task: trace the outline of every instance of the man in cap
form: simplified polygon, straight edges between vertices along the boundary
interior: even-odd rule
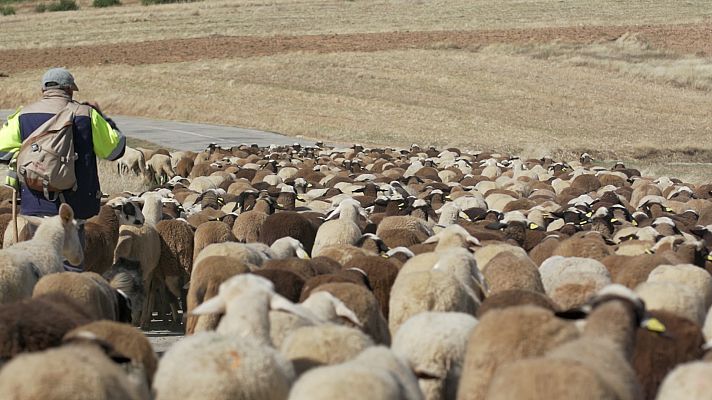
[[[76,190],[65,191],[53,201],[47,198],[45,193],[20,185],[20,214],[32,216],[48,216],[57,214],[61,203],[65,202],[71,206],[77,219],[87,219],[98,214],[102,193],[100,189],[96,157],[114,161],[121,157],[125,149],[125,138],[111,119],[105,117],[96,103],[84,103],[79,105],[73,121],[73,136],[75,153],[79,156],[75,162]],[[42,99],[15,112],[0,129],[0,162],[11,163],[22,144],[35,130],[55,115],[67,107],[68,103],[73,102],[73,93],[79,90],[71,73],[63,68],[51,68],[42,76]],[[11,165],[6,184],[17,187],[18,183],[17,176]],[[83,266],[72,266],[65,264],[66,270],[82,270]],[[84,243],[83,226],[80,232],[80,240]]]

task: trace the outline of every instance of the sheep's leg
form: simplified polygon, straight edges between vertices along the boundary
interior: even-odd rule
[[[143,330],[149,330],[155,300],[154,291],[153,279],[151,278],[147,280],[146,289],[146,297],[141,318],[141,325],[140,325]]]

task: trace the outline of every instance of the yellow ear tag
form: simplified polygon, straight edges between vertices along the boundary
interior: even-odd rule
[[[666,207],[665,206],[664,211],[668,212],[672,212],[674,211],[670,208]]]
[[[659,333],[663,333],[667,330],[666,329],[665,325],[657,319],[655,318],[649,318],[645,323],[645,328],[649,331]]]
[[[634,226],[638,226],[638,224],[636,220],[632,220],[632,225]]]
[[[593,214],[591,213],[593,212],[589,212],[585,214],[586,216],[590,218]]]
[[[388,255],[384,253],[385,254],[381,254],[381,257],[385,258],[389,258],[389,256]]]
[[[613,218],[609,221],[612,223],[614,223],[618,222],[618,219],[617,218]]]
[[[707,257],[708,262],[709,261],[712,261],[712,254],[709,254]]]
[[[534,223],[530,223],[529,228],[529,229],[534,230],[540,227],[538,225]]]

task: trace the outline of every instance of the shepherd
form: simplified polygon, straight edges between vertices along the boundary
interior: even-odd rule
[[[63,68],[51,68],[43,75],[41,84],[42,98],[37,102],[16,111],[0,129],[0,162],[9,164],[10,168],[5,184],[20,190],[20,215],[48,217],[57,214],[61,204],[66,203],[71,206],[77,220],[84,220],[98,214],[102,194],[98,177],[97,156],[109,160],[116,160],[124,154],[126,139],[111,119],[104,116],[97,102],[79,103],[73,100],[73,93],[79,90],[71,73]],[[83,271],[83,265],[73,266],[65,262],[65,269],[72,271]],[[80,239],[84,245],[83,225],[80,229]]]

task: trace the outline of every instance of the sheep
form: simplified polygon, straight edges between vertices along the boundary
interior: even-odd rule
[[[0,360],[9,359],[23,352],[39,351],[60,345],[63,337],[68,331],[92,321],[91,315],[72,299],[62,294],[54,293],[35,298],[23,300],[9,304],[0,305]]]
[[[571,257],[590,258],[599,261],[613,253],[603,240],[600,235],[593,235],[591,236],[575,236],[562,241],[556,248],[552,254],[558,256]]]
[[[710,398],[711,389],[709,383],[709,377],[712,372],[712,364],[704,361],[695,361],[680,365],[673,370],[666,376],[661,385],[656,400],[663,400],[692,399],[706,399]]]
[[[186,338],[172,346],[162,358],[153,384],[157,399],[232,399],[236,398],[251,399],[286,399],[294,376],[293,368],[286,359],[274,349],[260,345],[256,342],[245,338],[224,336],[216,332],[204,332],[198,335]]]
[[[161,247],[161,252],[156,270],[156,279],[164,283],[171,297],[169,301],[173,317],[173,321],[177,324],[179,322],[177,316],[178,300],[182,300],[182,302],[185,306],[185,299],[183,290],[183,286],[188,282],[192,268],[192,263],[194,239],[192,230],[187,223],[179,220],[164,220],[156,224],[156,230],[159,236]]]
[[[675,282],[663,281],[647,282],[642,283],[636,287],[635,292],[644,300],[646,305],[649,310],[665,310],[687,318],[701,326],[704,324],[705,314],[707,310],[704,306],[705,299],[704,294],[696,292],[694,289],[687,285]]]
[[[297,257],[303,259],[310,259],[304,247],[300,241],[288,236],[276,240],[270,245],[271,257],[275,259],[285,259],[293,257]]]
[[[146,336],[129,325],[111,321],[97,321],[78,327],[68,332],[63,339],[64,342],[76,338],[95,338],[110,345],[113,350],[128,358],[142,370],[144,371],[146,383],[150,386],[158,364],[158,360],[152,347]]]
[[[679,264],[677,265],[659,265],[648,274],[647,282],[672,282],[686,285],[693,289],[696,293],[702,295],[704,299],[704,310],[707,310],[712,304],[712,276],[704,270],[694,265],[688,264]]]
[[[544,398],[575,398],[598,399],[602,398],[635,399],[641,398],[641,389],[629,361],[633,356],[636,327],[641,323],[645,310],[645,304],[631,290],[621,285],[610,285],[599,292],[592,302],[593,309],[587,318],[584,330],[580,337],[563,344],[549,352],[546,356],[520,360],[500,367],[492,380],[486,398],[498,399],[519,398],[532,396]],[[547,385],[538,384],[546,376]],[[570,385],[572,380],[580,384]]]
[[[195,316],[190,314],[194,309],[205,301],[217,295],[219,287],[226,280],[235,275],[249,272],[249,267],[238,260],[233,259],[226,256],[210,256],[201,260],[200,267],[195,269],[192,275],[187,297],[187,309],[186,334],[191,335],[198,331],[214,329],[217,325],[219,319],[218,316]]]
[[[119,258],[105,274],[104,277],[109,281],[109,285],[114,289],[121,292],[128,298],[131,310],[128,321],[135,325],[139,324],[142,311],[146,296],[140,263],[136,261]]]
[[[319,320],[329,323],[339,323],[346,324],[362,328],[363,326],[354,312],[350,309],[340,300],[328,292],[324,291],[315,293],[305,300],[301,305],[308,310]],[[269,311],[270,339],[275,347],[280,348],[286,337],[299,328],[309,326],[315,326],[315,319],[306,319],[292,313],[278,310]],[[297,373],[301,374],[302,370],[300,368]]]
[[[533,305],[556,312],[560,309],[551,299],[544,294],[540,292],[518,289],[506,290],[488,296],[477,309],[476,317],[480,318],[489,311],[497,309],[523,305]]]
[[[579,336],[579,331],[574,325],[556,317],[552,311],[529,305],[493,310],[485,314],[471,332],[466,351],[457,398],[459,400],[482,399],[486,397],[492,379],[500,368],[510,362],[543,355],[550,350]]]
[[[0,251],[0,304],[4,304],[30,296],[34,286],[41,276],[52,273],[64,271],[63,262],[64,257],[73,265],[80,265],[83,259],[83,253],[78,234],[78,225],[74,218],[74,213],[69,205],[61,204],[58,215],[44,219],[37,229],[34,237],[28,241],[17,243]]]
[[[348,199],[341,202],[331,215],[333,216],[339,213],[340,215],[338,220],[328,220],[323,224],[319,228],[316,235],[312,252],[312,256],[319,256],[321,251],[328,246],[339,245],[351,245],[357,242],[362,234],[361,230],[356,223],[358,215],[365,212],[361,209],[360,204],[354,200]]]
[[[154,226],[161,220],[161,201],[159,195],[152,194],[143,198],[144,204],[142,210],[145,220],[142,226],[122,225],[119,232],[119,239],[114,254],[114,262],[122,258],[139,262],[141,268],[146,300],[141,311],[140,323],[141,327],[147,327],[150,322],[155,301],[154,292],[164,283],[156,280],[155,271],[159,261],[161,252],[160,237]]]
[[[132,383],[122,367],[113,362],[99,345],[82,342],[44,351],[39,353],[26,354],[10,361],[0,372],[0,398],[21,400],[40,399],[63,399],[122,400],[126,399],[137,400],[143,397],[137,386]],[[60,371],[65,372],[60,379],[56,379]]]
[[[611,282],[610,274],[603,264],[593,259],[587,258],[554,256],[546,260],[539,269],[540,274],[545,291],[561,309],[568,309],[583,305],[588,299]]]
[[[376,346],[367,349],[354,359],[348,362],[338,365],[316,368],[303,375],[294,385],[289,395],[289,400],[323,400],[332,399],[355,400],[359,399],[384,400],[400,399],[405,400],[420,400],[425,398],[419,389],[417,379],[408,366],[407,362],[385,347]]]
[[[146,170],[150,181],[161,185],[167,182],[168,180],[173,178],[176,174],[171,164],[170,156],[161,154],[154,154],[146,163]]]
[[[287,270],[273,269],[266,266],[264,269],[253,271],[254,274],[270,280],[275,287],[275,291],[282,296],[293,302],[299,302],[300,297],[305,281],[298,273]]]
[[[492,243],[485,244],[480,248],[474,254],[478,267],[482,270],[489,262],[489,261],[499,254],[505,251],[525,259],[528,254],[521,247],[502,242],[490,242]]]
[[[267,246],[261,243],[249,243],[249,244],[233,242],[225,242],[221,243],[213,243],[204,248],[194,260],[193,272],[197,269],[203,259],[212,256],[226,256],[239,262],[243,262],[248,264],[255,268],[262,266],[264,262],[272,257],[271,249]]]
[[[84,225],[85,231],[85,236],[84,251],[85,257],[84,262],[86,271],[95,272],[99,274],[103,274],[109,269],[113,262],[114,250],[117,244],[119,235],[120,219],[117,213],[123,213],[123,206],[119,205],[114,207],[108,206],[102,206],[98,215],[87,220]],[[125,207],[135,207],[132,202]],[[122,218],[126,219],[126,215]]]
[[[408,273],[402,273],[409,263],[406,263],[397,278],[392,288],[389,306],[389,317],[388,326],[392,335],[396,334],[400,326],[410,317],[420,312],[429,311],[455,311],[474,314],[480,302],[461,280],[450,272],[437,268],[427,271],[420,271]],[[417,259],[413,258],[409,262]]]
[[[219,294],[191,311],[196,315],[215,313],[225,313],[215,332],[202,332],[177,343],[163,356],[155,380],[156,399],[191,398],[209,398],[213,399],[250,398],[285,399],[295,375],[290,363],[278,352],[270,346],[268,310],[280,309],[294,312],[309,319],[309,313],[278,295],[274,294],[272,283],[265,279],[251,274],[237,275],[220,285]],[[257,374],[261,379],[254,379]]]
[[[696,360],[702,357],[705,339],[697,324],[684,317],[665,311],[651,311],[648,317],[658,319],[664,327],[664,332],[654,331],[639,327],[636,334],[635,347],[632,362],[642,389],[643,398],[654,398],[660,385],[667,374],[679,364]]]
[[[120,304],[126,304],[119,299],[124,295],[112,288],[104,278],[93,272],[78,273],[70,272],[63,272],[44,276],[37,283],[33,291],[33,297],[37,297],[52,293],[63,294],[80,304],[94,320],[104,319],[118,321],[121,315],[127,315],[131,310],[120,310]]]
[[[365,272],[369,284],[374,295],[380,304],[381,310],[385,318],[388,319],[389,313],[390,292],[399,270],[398,266],[389,259],[377,256],[366,256],[364,257],[358,257],[351,260],[343,267],[347,269],[357,268]]]
[[[291,237],[300,241],[307,253],[311,254],[318,227],[313,224],[308,218],[299,213],[292,211],[285,211],[271,214],[266,218],[262,227],[258,241],[270,245],[282,237]]]
[[[489,294],[495,294],[501,291],[516,289],[535,291],[543,293],[544,290],[538,268],[529,257],[521,257],[509,252],[501,252],[489,261],[482,271],[489,290]]]
[[[305,300],[319,286],[330,283],[353,283],[363,287],[371,291],[372,289],[369,283],[368,278],[364,272],[356,268],[346,270],[342,270],[327,274],[319,274],[306,280],[300,296],[300,300]]]
[[[275,201],[264,191],[257,200],[254,207],[251,210],[242,212],[237,218],[233,226],[232,231],[236,241],[246,243],[259,241],[261,229],[265,222],[269,214],[273,214],[275,207]]]
[[[373,294],[367,288],[353,283],[341,282],[322,284],[314,290],[312,296],[317,293],[323,291],[328,292],[345,304],[346,307],[354,312],[358,320],[362,325],[361,329],[372,338],[375,343],[387,345],[391,343],[391,334],[389,333],[388,324],[381,311],[378,302]]]
[[[284,355],[293,363],[295,371],[298,376],[310,369],[318,366],[339,364],[354,358],[365,349],[374,345],[370,337],[358,329],[336,324],[324,324],[326,325],[306,326],[295,329],[285,337],[280,346],[280,352]]]
[[[118,173],[120,176],[131,172],[137,175],[144,176],[146,163],[145,162],[144,154],[140,151],[127,146],[126,145],[124,155],[116,161]]]
[[[392,351],[409,361],[419,379],[419,385],[426,399],[454,399],[456,396],[468,339],[471,332],[477,324],[477,320],[470,315],[459,313],[426,312],[417,315],[407,320],[393,337]]]
[[[212,244],[235,241],[234,235],[228,225],[220,221],[211,221],[202,224],[197,228],[194,235],[194,239],[193,262],[195,263],[198,256],[202,250]]]

